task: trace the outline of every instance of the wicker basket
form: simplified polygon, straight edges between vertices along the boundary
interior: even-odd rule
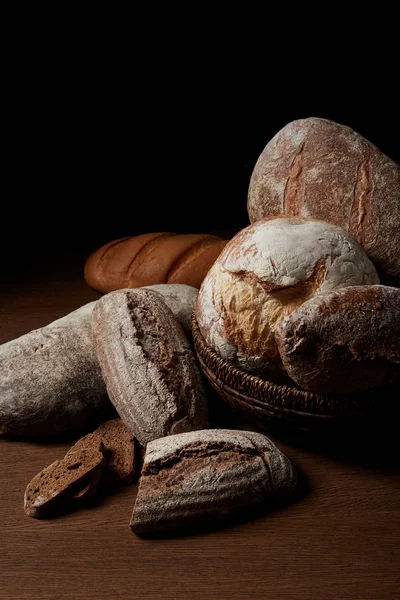
[[[276,432],[290,433],[295,432],[324,434],[362,427],[371,424],[376,428],[380,422],[386,422],[394,417],[394,413],[400,414],[400,386],[390,386],[347,395],[323,395],[305,391],[299,388],[276,384],[262,379],[235,367],[219,356],[205,341],[200,331],[194,313],[192,319],[192,330],[195,348],[199,363],[208,381],[220,397],[234,409],[240,411],[260,429]]]

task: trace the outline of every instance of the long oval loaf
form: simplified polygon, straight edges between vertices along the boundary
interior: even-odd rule
[[[33,331],[0,346],[0,435],[8,434],[34,436],[52,435],[82,427],[95,418],[105,418],[113,413],[113,408],[107,397],[106,389],[93,345],[91,326],[91,315],[96,302],[92,302],[45,327]]]
[[[296,472],[290,462],[267,437],[261,434],[247,431],[219,430],[212,429],[175,435],[150,442],[147,447],[138,492],[130,526],[133,531],[140,535],[151,535],[194,527],[267,508],[285,500],[295,488],[297,479]]]
[[[289,375],[301,388],[321,393],[348,393],[391,384],[400,381],[400,289],[378,285],[349,287],[326,293],[321,293],[303,304],[283,321],[277,331],[276,338],[282,361]]]
[[[291,122],[278,132],[261,153],[251,177],[248,196],[248,210],[251,223],[263,218],[281,215],[312,218],[323,220],[342,227],[355,237],[364,248],[376,267],[383,283],[400,286],[400,166],[367,140],[350,128],[328,120],[319,118],[308,118]]]
[[[175,283],[187,284],[198,289],[207,272],[214,262],[227,242],[219,237],[208,234],[179,234],[158,232],[120,239],[111,242],[98,249],[88,257],[85,267],[85,281],[93,288],[104,293],[125,288],[134,288],[156,284]]]
[[[205,428],[207,424],[207,404],[202,379],[193,354],[181,326],[160,295],[148,289],[114,291],[98,301],[93,313],[93,332],[97,353],[110,398],[122,419],[138,440],[143,445],[154,439],[170,434]]]

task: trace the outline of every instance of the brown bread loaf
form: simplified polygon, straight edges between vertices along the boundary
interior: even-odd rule
[[[152,440],[170,434],[207,427],[207,402],[200,373],[188,341],[179,323],[160,295],[153,291],[141,288],[136,290],[122,290],[109,293],[98,301],[93,312],[92,325],[96,350],[109,395],[121,418],[142,446]]]
[[[305,301],[318,293],[352,285],[373,284],[379,283],[379,278],[373,265],[360,245],[341,228],[320,221],[295,218],[276,218],[259,221],[239,232],[227,245],[207,275],[201,287],[195,309],[196,319],[201,332],[207,343],[226,360],[244,370],[279,383],[289,382],[275,342],[275,331],[283,319]]]
[[[277,344],[286,370],[293,380],[302,388],[321,393],[347,393],[390,384],[400,380],[400,289],[378,285],[349,287],[326,293],[321,293],[303,304],[282,322],[276,333]]]
[[[321,118],[309,118],[291,122],[278,132],[267,145],[257,161],[250,182],[248,197],[248,211],[251,222],[279,215],[320,219],[342,227],[355,237],[364,248],[376,267],[384,283],[400,287],[400,167],[366,139],[348,127]]]
[[[150,442],[147,446],[137,495],[130,526],[137,535],[151,535],[185,529],[192,526],[204,525],[230,517],[251,513],[260,508],[267,508],[289,496],[295,487],[297,479],[296,473],[290,462],[268,438],[258,433],[228,430],[205,430],[175,435]]]
[[[113,241],[100,248],[90,255],[85,266],[85,279],[89,286],[103,293],[125,288],[135,288],[155,284],[180,283],[199,288],[205,275],[216,259],[227,242],[219,237],[208,234],[185,234],[163,233],[159,232],[140,235]]]
[[[198,289],[192,286],[181,284],[159,284],[157,285],[145,286],[144,289],[148,289],[161,295],[166,305],[170,308],[174,315],[180,323],[189,339],[191,336],[191,320],[194,307],[198,294]]]
[[[27,487],[24,496],[24,508],[29,517],[40,518],[54,516],[61,510],[67,507],[73,508],[75,499],[81,501],[84,497],[88,497],[88,489],[91,497],[97,488],[105,462],[101,438],[94,434],[88,434],[74,445],[62,460],[58,460],[54,462],[34,477]]]
[[[115,412],[107,396],[106,389],[93,345],[91,325],[92,310],[96,303],[92,302],[45,327],[33,331],[0,346],[0,435],[46,436],[81,428],[94,419],[106,418]]]

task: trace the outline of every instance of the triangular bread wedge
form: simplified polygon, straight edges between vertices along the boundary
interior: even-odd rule
[[[147,446],[138,493],[130,526],[135,533],[144,536],[176,531],[208,524],[227,518],[252,513],[258,509],[267,508],[290,495],[295,487],[297,479],[296,473],[291,463],[268,438],[258,432],[222,430],[205,430],[174,435],[150,442]]]

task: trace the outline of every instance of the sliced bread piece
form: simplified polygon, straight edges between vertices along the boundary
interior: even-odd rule
[[[104,448],[101,437],[95,434],[89,434],[77,442],[69,451],[62,460],[57,460],[35,476],[26,488],[24,499],[24,510],[30,516],[36,518],[44,518],[52,516],[67,506],[68,502],[72,502],[75,494],[81,498],[86,497],[90,488],[90,494],[94,494],[100,480],[100,476],[106,462],[103,452]]]
[[[104,423],[97,428],[94,433],[101,438],[104,448],[106,463],[102,478],[106,486],[113,486],[128,485],[133,481],[134,473],[135,456],[134,447],[134,438],[132,434],[121,419],[117,418]]]

